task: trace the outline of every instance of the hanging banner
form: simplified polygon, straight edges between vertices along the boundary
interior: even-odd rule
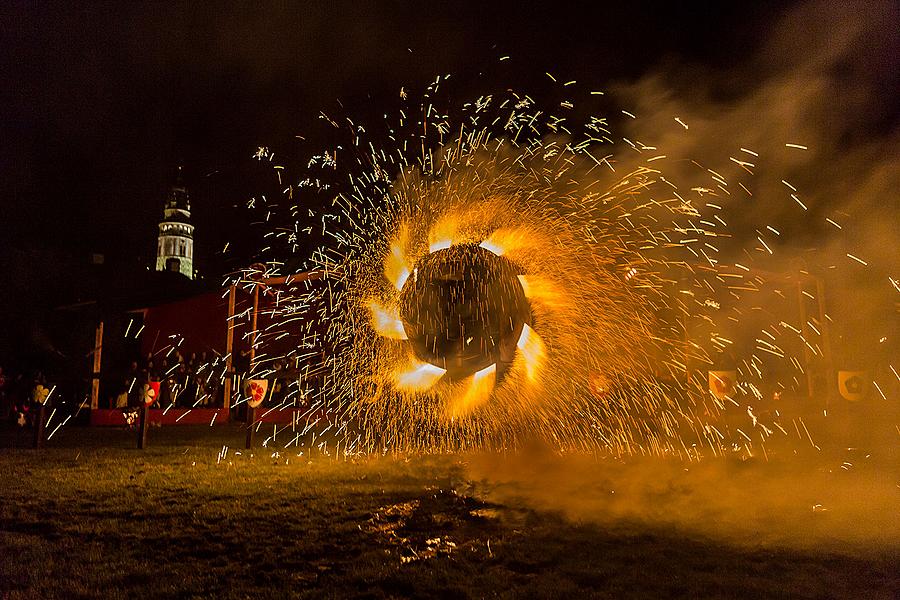
[[[160,381],[151,381],[143,384],[142,393],[142,399],[144,404],[149,407],[156,401],[159,395],[160,385]]]
[[[733,397],[736,391],[736,381],[737,375],[736,371],[708,371],[709,385],[709,391],[717,398],[722,400],[728,397]]]
[[[870,388],[870,378],[867,371],[838,371],[838,387],[840,395],[845,399],[852,402],[856,402],[864,399],[869,394]]]
[[[268,391],[269,385],[268,380],[262,379],[257,379],[253,380],[246,380],[244,384],[244,389],[245,393],[248,397],[248,405],[253,408],[260,406],[265,398]]]

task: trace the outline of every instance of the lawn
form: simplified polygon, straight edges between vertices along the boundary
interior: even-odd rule
[[[862,524],[856,534],[837,517],[833,528],[814,519],[833,517],[805,504],[798,524],[792,495],[821,494],[814,481],[800,479],[794,491],[771,502],[746,501],[747,509],[730,515],[726,490],[697,492],[711,482],[711,471],[677,464],[625,463],[593,459],[496,455],[389,456],[351,459],[273,448],[244,451],[242,433],[234,426],[153,429],[148,450],[135,450],[131,432],[70,427],[58,433],[42,451],[21,448],[23,439],[6,435],[0,455],[0,588],[3,598],[60,598],[529,597],[721,597],[896,598],[900,593],[897,535],[883,530],[897,524],[895,515],[881,515],[870,529],[857,514],[844,515]],[[713,476],[767,494],[765,484],[736,464]],[[863,513],[882,512],[895,501],[889,477]],[[846,489],[824,503],[837,516]],[[753,536],[765,529],[786,528],[778,535]]]

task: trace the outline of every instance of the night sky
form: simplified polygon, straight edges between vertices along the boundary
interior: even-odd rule
[[[215,280],[227,266],[215,257],[225,242],[241,236],[246,227],[239,207],[255,192],[257,166],[251,157],[257,146],[269,146],[288,164],[300,169],[318,138],[320,110],[374,117],[396,102],[400,88],[421,89],[439,74],[453,73],[456,94],[465,99],[481,94],[485,80],[478,75],[493,68],[500,56],[511,55],[504,77],[522,89],[544,80],[545,71],[602,85],[636,81],[652,70],[688,65],[721,75],[721,94],[736,94],[795,58],[802,48],[790,48],[760,64],[755,55],[775,25],[796,9],[795,3],[709,3],[686,6],[676,3],[599,2],[587,13],[576,4],[550,2],[538,9],[522,8],[518,2],[444,2],[149,3],[4,2],[0,10],[0,103],[0,156],[2,207],[0,258],[5,281],[2,307],[6,320],[18,321],[27,308],[69,301],[72,279],[94,251],[105,254],[107,264],[125,271],[151,264],[163,199],[176,165],[184,163],[193,200],[197,243],[196,264]],[[897,48],[895,33],[863,52],[879,76],[873,84],[883,100],[862,106],[870,118],[857,126],[866,132],[897,132],[896,68],[884,55]],[[898,20],[895,7],[879,13],[880,27],[891,30]]]

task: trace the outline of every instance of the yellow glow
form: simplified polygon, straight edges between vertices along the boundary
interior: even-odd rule
[[[517,344],[528,378],[533,381],[537,378],[537,374],[543,363],[546,355],[546,350],[544,342],[536,332],[525,323]]]
[[[372,325],[376,332],[385,337],[400,340],[406,340],[408,338],[396,307],[386,308],[373,299],[368,304],[372,319]]]
[[[479,246],[499,256],[504,254],[504,249],[500,246],[489,239],[480,243]]]
[[[455,239],[458,237],[458,228],[459,224],[455,216],[449,216],[443,218],[435,224],[429,232],[428,238],[429,242],[429,251],[433,252],[450,247]]]
[[[478,245],[498,255],[514,254],[517,251],[529,245],[528,233],[522,230],[506,229],[497,229],[485,240]]]
[[[496,364],[493,364],[475,373],[468,381],[465,392],[453,398],[448,408],[449,416],[453,418],[460,417],[470,413],[483,404],[489,399],[494,388],[496,377]]]
[[[402,289],[410,274],[410,270],[407,264],[403,250],[399,242],[391,245],[391,253],[385,261],[385,276],[398,290]]]
[[[395,374],[395,380],[397,388],[409,391],[420,391],[428,389],[434,385],[446,372],[446,370],[429,363],[414,361],[411,367]]]
[[[549,278],[531,275],[527,276],[523,275],[518,275],[519,282],[522,286],[525,296],[534,303],[553,309],[563,309],[569,304],[569,299],[562,288]]]
[[[531,287],[530,283],[529,278],[524,275],[518,275],[517,277],[523,289],[524,294],[526,298],[530,299],[532,298]]]
[[[444,239],[436,240],[429,245],[429,252],[432,253],[444,249],[449,248],[452,244],[452,239],[446,238]]]

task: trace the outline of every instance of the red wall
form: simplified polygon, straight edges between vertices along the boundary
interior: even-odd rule
[[[212,355],[216,353],[224,355],[225,349],[227,309],[228,301],[227,295],[222,299],[222,292],[213,292],[182,300],[145,309],[144,324],[145,328],[141,335],[141,351],[143,355],[159,351],[172,343],[170,335],[176,334],[185,338],[179,349],[182,355],[187,356],[193,352],[200,353],[205,351]]]

